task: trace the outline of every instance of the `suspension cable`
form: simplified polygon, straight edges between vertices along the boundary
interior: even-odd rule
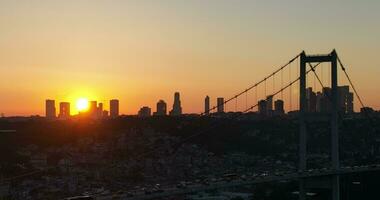
[[[289,65],[301,55],[301,53],[300,53],[295,56],[295,57],[290,60],[285,64],[280,67],[272,73],[263,79],[257,82],[239,93],[232,97],[228,99],[223,102],[223,105],[226,104],[236,98],[247,92],[256,87],[262,83],[275,74],[276,74]],[[217,107],[218,106],[214,106],[208,110],[208,112],[209,112],[216,109]],[[207,112],[206,110],[199,115],[205,115]]]
[[[338,55],[337,58],[337,59],[341,67],[341,68],[349,82],[351,86],[352,87],[354,92],[360,103],[363,109],[365,106],[355,87],[348,74],[345,67],[344,66],[339,57]]]

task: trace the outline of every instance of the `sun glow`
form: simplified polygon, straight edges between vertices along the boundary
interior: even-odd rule
[[[87,110],[89,105],[88,100],[85,98],[81,98],[77,100],[76,103],[76,107],[79,112]]]

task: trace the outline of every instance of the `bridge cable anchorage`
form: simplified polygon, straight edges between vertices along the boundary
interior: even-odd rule
[[[346,70],[346,69],[341,61],[339,56],[337,56],[337,59],[341,68],[344,73],[350,84],[353,89],[354,92],[360,103],[363,109],[365,106],[360,96],[357,91]]]
[[[243,90],[234,96],[226,100],[223,104],[223,105],[228,103],[234,99],[235,99],[235,96],[239,97],[240,96],[256,87],[262,83],[275,74],[276,74],[288,66],[292,63],[298,58],[299,58],[302,53],[303,52],[301,52],[294,57],[285,64],[281,66],[276,70],[274,72],[267,76],[263,79],[257,82],[244,90]],[[216,106],[215,106],[208,110],[200,113],[200,115],[204,115],[208,112],[207,111],[210,112],[216,109],[218,107]]]

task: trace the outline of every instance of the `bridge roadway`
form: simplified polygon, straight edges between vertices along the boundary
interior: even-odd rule
[[[210,183],[210,185],[195,184],[186,186],[186,188],[176,188],[175,186],[162,189],[165,191],[160,193],[146,194],[143,191],[135,193],[133,197],[129,197],[126,195],[120,195],[119,198],[125,200],[144,200],[157,198],[161,198],[171,196],[182,195],[211,190],[227,188],[230,188],[247,185],[252,185],[262,183],[274,182],[278,181],[293,180],[301,178],[307,178],[327,176],[337,174],[345,174],[367,172],[380,170],[380,165],[372,165],[368,166],[364,166],[346,167],[336,171],[327,169],[328,170],[319,170],[321,169],[310,170],[303,172],[297,172],[280,175],[274,176],[276,175],[259,176],[252,178],[252,180],[240,180],[222,181]],[[245,178],[250,179],[250,177]]]

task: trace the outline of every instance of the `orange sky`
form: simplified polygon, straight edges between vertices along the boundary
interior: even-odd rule
[[[343,5],[336,2],[317,3],[294,0],[285,5],[270,1],[206,1],[111,1],[82,0],[54,1],[0,0],[0,113],[7,115],[26,115],[37,114],[44,115],[44,99],[52,99],[74,102],[81,97],[105,102],[108,109],[108,99],[116,98],[120,100],[121,114],[135,114],[140,107],[147,105],[155,109],[156,102],[163,98],[171,109],[174,91],[180,91],[184,112],[200,112],[203,108],[203,98],[207,95],[211,96],[213,105],[218,96],[228,97],[262,78],[303,50],[309,53],[327,53],[336,48],[366,104],[379,109],[380,92],[377,87],[380,70],[377,55],[380,50],[379,3],[374,1],[359,4],[355,0],[348,1]],[[247,105],[254,102],[254,93],[249,93]],[[241,100],[239,109],[245,108],[245,97]],[[306,12],[310,6],[314,12]],[[276,80],[277,87],[280,81],[279,76]],[[297,89],[293,90],[295,100]],[[228,109],[234,109],[233,103]],[[342,79],[341,84],[348,83]],[[74,105],[72,114],[76,113]]]

